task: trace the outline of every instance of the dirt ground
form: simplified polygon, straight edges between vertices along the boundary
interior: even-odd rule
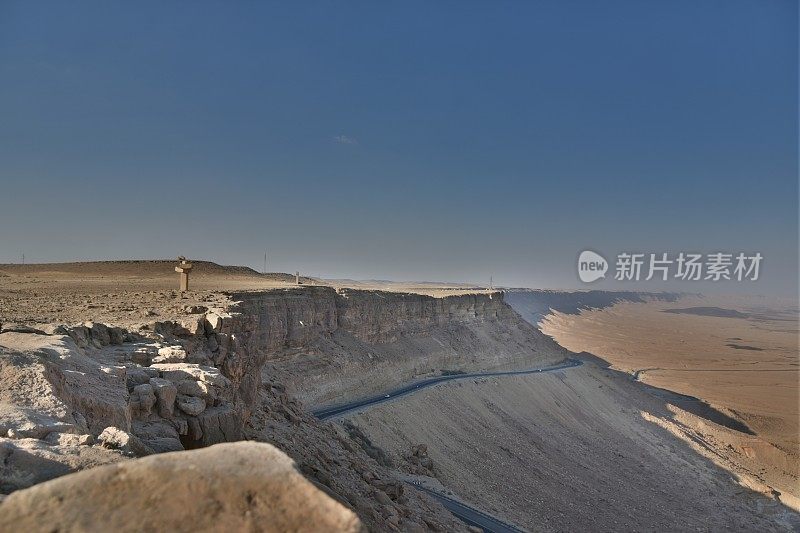
[[[221,266],[207,261],[193,261],[194,268],[190,274],[190,291],[182,295],[178,290],[178,275],[174,270],[177,260],[153,260],[149,261],[118,261],[25,265],[0,263],[0,323],[48,324],[53,323],[71,324],[90,320],[127,326],[135,325],[149,313],[156,313],[166,320],[182,316],[185,307],[194,305],[221,306],[229,300],[222,292],[277,289],[296,287],[294,275],[279,273],[259,273],[247,267]],[[465,294],[484,291],[484,289],[455,284],[416,283],[411,282],[399,283],[380,281],[323,280],[300,276],[301,284],[417,293],[434,296]]]
[[[178,274],[174,271],[177,261],[112,261],[106,262],[28,265],[0,265],[0,323],[44,324],[53,323],[73,324],[91,320],[123,326],[130,326],[152,317],[175,318],[182,315],[185,306],[202,305],[209,307],[223,304],[227,299],[220,291],[227,290],[262,289],[292,286],[294,280],[285,274],[261,275],[251,270],[234,267],[221,267],[212,263],[196,262],[190,276],[190,292],[183,295],[178,291]]]

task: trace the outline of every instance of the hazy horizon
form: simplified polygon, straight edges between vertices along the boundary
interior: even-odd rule
[[[724,1],[655,3],[634,1],[562,3],[553,1],[533,4],[463,4],[461,9],[424,3],[271,5],[56,3],[4,2],[0,7],[0,220],[0,263],[41,262],[187,257],[262,269],[265,249],[269,254],[268,270],[332,278],[462,282],[522,287],[798,294],[798,7],[795,1]],[[612,277],[586,285],[577,279],[576,258],[589,248],[611,260],[618,252],[760,252],[765,257],[759,282],[615,282]]]

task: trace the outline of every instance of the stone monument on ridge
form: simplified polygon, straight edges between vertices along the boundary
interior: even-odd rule
[[[188,291],[189,279],[189,273],[192,269],[193,265],[187,261],[185,257],[182,256],[178,257],[179,265],[175,267],[175,271],[180,274],[180,291],[184,292]]]

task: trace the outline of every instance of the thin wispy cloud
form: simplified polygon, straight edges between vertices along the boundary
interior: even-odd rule
[[[352,137],[344,135],[337,135],[333,137],[334,142],[340,144],[355,145],[359,144],[358,140]]]

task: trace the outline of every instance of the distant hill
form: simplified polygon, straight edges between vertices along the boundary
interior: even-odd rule
[[[60,277],[60,276],[71,277],[76,275],[89,276],[112,276],[146,278],[175,277],[174,267],[179,263],[174,260],[125,260],[63,263],[17,264],[0,264],[0,275],[30,275]],[[283,273],[270,273],[262,274],[249,267],[221,265],[208,261],[192,261],[194,268],[191,275],[194,279],[212,276],[251,278],[269,281],[294,282],[294,275]],[[311,278],[300,278],[303,282]]]

